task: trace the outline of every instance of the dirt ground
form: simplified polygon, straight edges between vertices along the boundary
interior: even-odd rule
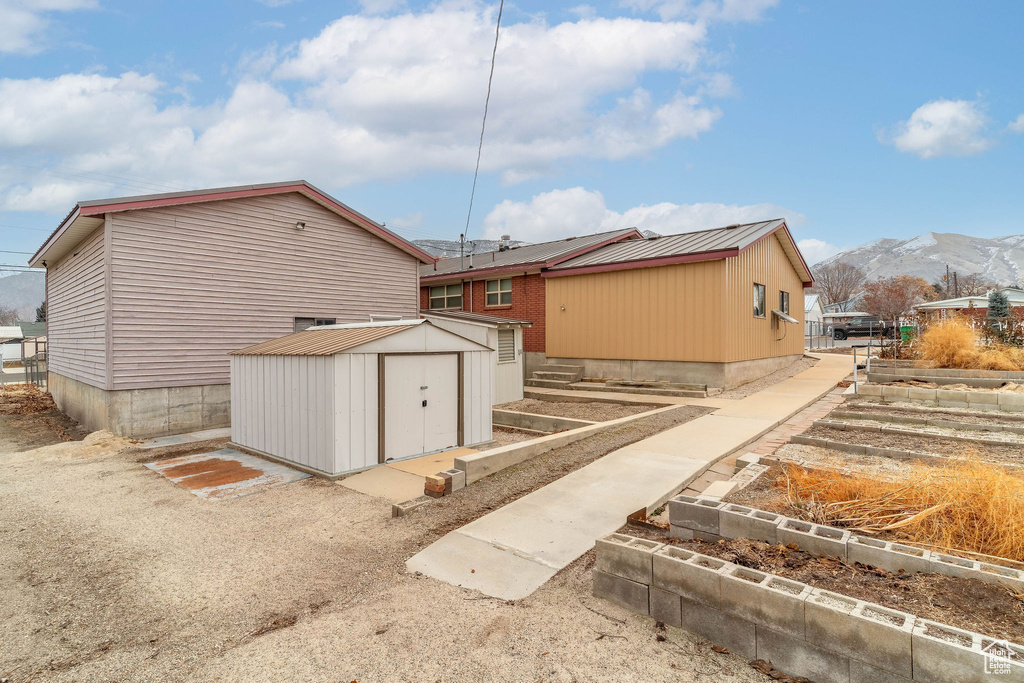
[[[63,442],[82,440],[89,433],[74,421],[59,411],[48,393],[41,391],[34,385],[9,385],[0,390],[0,453],[21,451]]]
[[[507,428],[495,426],[492,430],[492,434],[496,447],[518,443],[532,439],[537,438],[538,434]]]
[[[130,442],[100,432],[79,443],[63,443],[23,452],[0,451],[0,677],[12,681],[148,680],[507,681],[767,681],[738,656],[712,651],[710,644],[676,629],[659,630],[654,622],[591,597],[592,552],[565,569],[528,599],[507,603],[405,572],[404,561],[441,535],[613,449],[707,412],[699,408],[682,408],[632,423],[508,469],[401,519],[390,518],[390,503],[315,478],[239,498],[212,503],[200,499],[139,464],[154,457],[131,448]]]
[[[601,402],[566,402],[529,399],[517,401],[494,406],[498,409],[599,422],[617,419],[644,412],[660,407],[654,404],[621,404]]]
[[[929,453],[958,458],[976,456],[985,461],[1019,465],[1024,465],[1024,448],[1016,444],[998,445],[955,440],[929,434],[909,435],[865,431],[839,430],[826,427],[813,427],[804,433],[810,437],[822,438],[839,442],[851,443],[903,450],[921,453]],[[912,429],[911,425],[899,425],[904,429]]]
[[[816,365],[818,361],[814,358],[805,355],[799,360],[773,373],[733,389],[727,390],[715,396],[716,398],[737,399],[743,398],[768,388]]]
[[[884,404],[865,402],[847,402],[840,407],[842,411],[854,413],[864,413],[896,417],[903,416],[915,418],[924,418],[954,421],[964,423],[980,425],[1005,425],[1020,427],[1024,422],[1024,416],[1011,413],[1002,413],[995,411],[950,410],[938,407],[932,408],[923,406],[911,408],[904,405],[888,403]],[[907,426],[913,429],[913,424]]]

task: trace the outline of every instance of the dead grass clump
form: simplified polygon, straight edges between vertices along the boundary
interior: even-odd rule
[[[999,344],[978,354],[973,361],[972,369],[1015,371],[1024,370],[1024,350]]]
[[[996,343],[988,348],[982,347],[980,334],[961,318],[953,318],[929,326],[920,337],[917,343],[917,355],[919,359],[933,361],[943,368],[979,369],[988,370],[1015,371],[1024,370],[1024,350]]]
[[[854,477],[835,470],[807,470],[795,465],[788,467],[779,485],[786,488],[790,504],[816,522],[841,527],[868,534],[888,532],[906,540],[947,549],[954,549],[1024,562],[1024,478],[971,457],[940,468],[915,463],[909,476],[893,481]]]

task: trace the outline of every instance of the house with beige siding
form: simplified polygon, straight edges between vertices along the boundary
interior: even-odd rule
[[[618,242],[555,265],[542,273],[546,287],[546,363],[562,367],[577,366],[586,377],[641,381],[652,380],[702,384],[712,387],[731,388],[779,369],[800,358],[803,352],[803,290],[812,285],[812,275],[783,219],[779,219],[702,231]]]
[[[414,245],[302,180],[290,182],[79,202],[29,262],[47,273],[49,388],[58,406],[87,427],[132,436],[148,436],[227,426],[230,420],[229,352],[316,325],[367,322],[374,316],[418,318],[419,266],[435,260]]]

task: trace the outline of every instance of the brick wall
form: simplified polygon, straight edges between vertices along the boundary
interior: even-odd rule
[[[490,315],[530,321],[533,326],[524,330],[524,352],[545,352],[545,281],[539,274],[512,277],[512,304],[508,306],[486,307],[485,281],[474,281],[472,309],[470,307],[468,281],[464,286],[463,310]],[[425,310],[429,308],[429,284],[421,287],[421,308]]]

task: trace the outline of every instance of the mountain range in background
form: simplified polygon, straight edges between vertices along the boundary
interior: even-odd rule
[[[976,273],[996,285],[1024,285],[1024,235],[984,238],[952,233],[926,233],[907,240],[879,239],[839,253],[815,265],[815,267],[843,262],[862,269],[868,280],[884,277],[907,275],[922,277],[930,283],[940,281],[945,275],[947,266],[961,277]]]
[[[18,312],[20,321],[34,321],[36,308],[41,304],[45,297],[45,274],[43,270],[32,272],[20,272],[4,277],[0,277],[0,307],[13,308]]]

